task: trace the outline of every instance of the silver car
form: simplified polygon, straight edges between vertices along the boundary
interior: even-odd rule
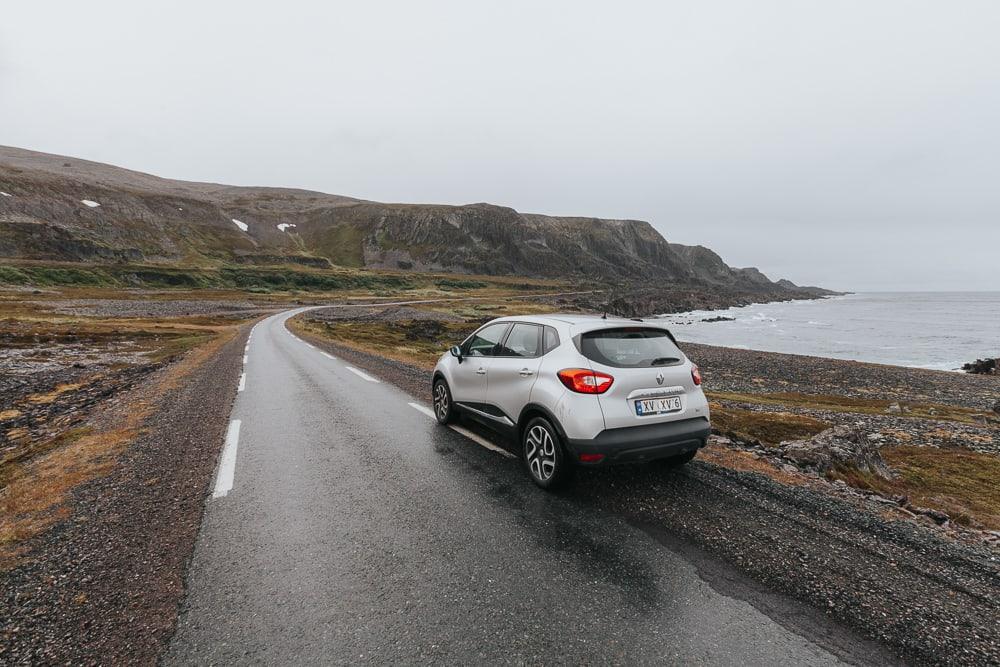
[[[691,461],[710,433],[708,404],[703,392],[698,368],[686,358],[670,331],[656,323],[576,314],[554,314],[498,318],[484,325],[441,357],[434,370],[431,388],[436,419],[445,425],[463,414],[514,437],[532,481],[546,489],[568,482],[577,466],[598,466],[628,462],[659,460],[673,466]]]

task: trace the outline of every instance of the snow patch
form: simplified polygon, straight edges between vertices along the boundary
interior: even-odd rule
[[[91,208],[95,208],[100,206],[101,205],[97,202],[92,200],[83,199],[85,200],[81,200],[81,203]]]
[[[243,231],[246,232],[248,229],[248,225],[234,218],[232,222]]]
[[[287,230],[288,228],[292,227],[296,227],[296,224],[288,223],[281,223],[276,225],[277,229],[283,232]]]
[[[12,197],[12,195],[6,192],[4,192],[0,191],[0,196],[7,197]]]

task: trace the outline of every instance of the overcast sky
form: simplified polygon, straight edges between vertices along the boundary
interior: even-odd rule
[[[602,2],[168,2],[7,2],[0,23],[0,143],[90,159],[178,178],[239,184],[295,186],[384,201],[504,204],[522,211],[649,220],[669,241],[708,245],[734,266],[758,266],[771,277],[849,289],[1000,289],[1000,2],[975,1]]]

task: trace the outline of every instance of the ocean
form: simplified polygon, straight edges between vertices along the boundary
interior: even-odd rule
[[[712,345],[863,361],[940,370],[958,370],[963,364],[979,358],[1000,357],[1000,292],[897,292],[893,293],[862,293],[811,300],[759,304],[714,311],[699,311],[658,316],[658,320],[667,322],[678,340]],[[718,316],[736,318],[732,321],[707,322],[703,320]]]

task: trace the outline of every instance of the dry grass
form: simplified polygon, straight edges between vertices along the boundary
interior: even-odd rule
[[[44,442],[32,443],[33,457],[5,466],[2,472],[0,494],[0,570],[10,569],[23,557],[25,541],[39,534],[56,522],[68,516],[70,510],[65,502],[73,489],[112,470],[117,456],[139,434],[141,425],[163,393],[177,386],[181,380],[217,351],[236,334],[237,326],[230,324],[214,328],[214,333],[196,349],[156,378],[155,383],[137,388],[129,400],[115,410],[102,415],[101,426],[70,431]],[[72,390],[67,385],[62,391]]]
[[[807,485],[808,479],[805,475],[787,472],[774,464],[764,459],[756,457],[750,452],[714,444],[710,444],[700,450],[696,458],[737,471],[760,473],[782,484],[801,486]]]
[[[299,316],[290,320],[290,326],[299,332],[325,338],[354,349],[378,355],[430,370],[445,350],[462,340],[485,320],[515,314],[529,314],[553,311],[553,304],[529,299],[505,298],[501,295],[474,296],[472,301],[467,300],[420,305],[415,307],[442,316],[442,332],[432,339],[407,337],[410,325],[419,322],[406,320],[395,322],[373,321],[356,321],[320,322],[311,320],[306,316]],[[464,321],[450,321],[456,317]]]
[[[706,392],[711,399],[759,405],[769,405],[794,408],[803,408],[828,411],[880,415],[885,415],[890,405],[897,402],[904,411],[896,416],[950,421],[973,424],[981,424],[984,414],[981,410],[940,404],[903,402],[829,395],[817,395],[798,393],[766,393],[756,394],[728,392]]]
[[[712,428],[725,435],[747,441],[758,441],[765,445],[776,445],[783,441],[808,438],[832,427],[829,423],[806,416],[785,412],[758,412],[736,408],[722,406],[716,403],[710,403]]]
[[[78,389],[83,385],[80,383],[58,384],[53,391],[45,393],[31,395],[26,398],[28,402],[39,404],[46,404],[51,403],[57,399],[64,393]]]
[[[947,513],[954,521],[963,525],[996,530],[1000,530],[1000,458],[961,448],[945,448],[906,446],[882,448],[882,456],[898,475],[894,480],[886,480],[878,476],[853,470],[837,470],[832,475],[855,487],[873,490],[884,495],[906,495],[912,505],[936,509]]]
[[[449,322],[445,324],[446,329],[440,340],[410,340],[406,338],[403,323],[395,324],[380,322],[353,322],[321,323],[297,317],[289,321],[290,327],[296,332],[327,339],[357,350],[375,354],[430,370],[444,351],[451,345],[461,340],[475,328],[475,324]]]

